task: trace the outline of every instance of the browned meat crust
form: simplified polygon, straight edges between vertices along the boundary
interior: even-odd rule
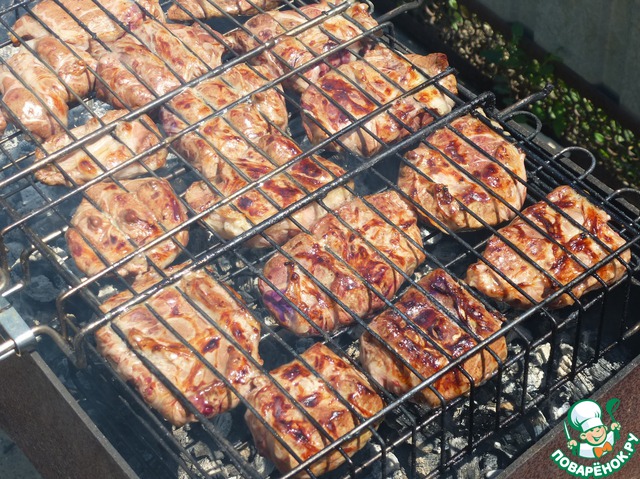
[[[164,25],[153,20],[146,20],[134,30],[134,33],[147,48],[165,62],[174,73],[185,82],[192,80],[204,74],[209,70],[221,66],[221,58],[225,49],[223,45],[198,24],[190,26],[177,24],[170,24]]]
[[[383,344],[369,330],[363,334],[360,341],[360,360],[364,367],[379,384],[396,395],[407,393],[476,345],[478,341],[484,339],[499,330],[504,319],[498,314],[488,312],[484,306],[442,269],[437,269],[426,275],[417,283],[432,299],[415,287],[410,288],[397,302],[394,309],[387,310],[372,320],[369,329],[381,337]],[[497,361],[487,348],[467,360],[461,365],[476,386],[490,376],[497,368]],[[433,387],[442,396],[444,401],[449,401],[469,390],[470,382],[461,369],[456,368],[433,383]],[[418,401],[425,401],[436,408],[442,404],[436,393],[426,387],[413,398]],[[506,342],[503,337],[491,343],[490,348],[500,360],[505,360],[507,355]],[[405,365],[402,360],[411,365],[422,377],[421,379]],[[406,321],[402,315],[406,316],[412,322]],[[444,354],[437,349],[435,345],[443,350]]]
[[[309,156],[298,161],[283,173],[261,183],[260,188],[251,190],[235,199],[230,206],[218,207],[205,217],[204,221],[225,239],[231,239],[268,218],[343,174],[344,170],[331,162],[317,156]],[[265,155],[252,148],[248,148],[234,160],[234,164],[252,181],[258,181],[266,174],[299,155],[302,151],[294,141],[280,134],[269,134],[259,139],[258,146]],[[223,198],[205,184],[203,180],[191,185],[185,193],[185,199],[196,212],[204,212]],[[248,184],[233,168],[226,167],[210,180],[214,187],[226,198]],[[286,219],[268,228],[264,233],[278,244],[282,244],[300,232],[300,228],[291,219]],[[314,201],[290,216],[304,229],[311,227],[318,219],[326,214],[327,210]],[[328,210],[334,210],[353,197],[346,188],[339,187],[330,191],[322,200]],[[270,243],[261,235],[256,235],[246,242],[247,247],[269,247]]]
[[[161,136],[154,122],[146,114],[131,122],[120,121],[112,132],[84,145],[87,152],[80,148],[56,161],[44,166],[35,173],[36,179],[50,185],[81,185],[159,143]],[[114,177],[120,179],[130,178],[147,173],[147,169],[154,170],[164,166],[167,156],[167,150],[163,148],[150,155],[146,155],[140,162],[136,162],[114,173]],[[100,118],[92,118],[86,123],[71,130],[76,141],[105,125],[115,122],[128,112],[126,110],[111,110]],[[36,150],[36,158],[40,160],[70,144],[75,140],[64,132],[52,137],[43,144],[41,149]],[[67,181],[62,171],[69,175],[73,183]],[[99,165],[92,158],[98,161]]]
[[[431,77],[445,71],[449,67],[446,55],[437,53],[424,56],[412,54],[405,59],[383,45],[379,45],[365,54],[364,61],[354,61],[341,66],[336,70],[327,73],[305,91],[300,99],[303,110],[303,124],[312,143],[318,143],[352,124],[351,117],[359,119],[387,104],[394,103],[387,111],[377,114],[360,128],[338,137],[344,147],[360,155],[369,156],[379,151],[383,146],[407,135],[410,130],[415,130],[433,121],[432,113],[442,116],[451,110],[454,102],[441,89],[457,93],[457,84],[454,75],[448,75],[439,81],[440,89],[433,85],[427,87],[403,99],[397,99],[404,93],[421,85],[428,80],[414,65]],[[331,143],[331,148],[339,151],[343,148],[336,143]],[[372,135],[376,135],[381,141],[376,140]],[[409,128],[403,126],[400,121]]]
[[[177,88],[181,85],[180,81],[168,68],[164,61],[139,42],[135,37],[127,34],[121,38],[108,44],[106,48],[98,42],[91,42],[91,53],[98,60],[97,73],[100,79],[96,83],[96,93],[100,99],[111,104],[115,108],[127,108],[132,109],[140,107]]]
[[[258,346],[261,328],[236,293],[228,291],[205,271],[196,271],[186,275],[174,285],[162,289],[144,303],[130,309],[96,332],[97,349],[104,355],[124,379],[131,382],[147,403],[174,425],[180,426],[196,418],[159,378],[153,374],[135,354],[139,354],[151,362],[170,383],[178,389],[193,406],[205,417],[211,417],[236,406],[240,402],[218,375],[224,377],[242,395],[246,394],[257,371],[248,358],[253,357],[259,364]],[[142,292],[160,281],[160,276],[153,270],[135,280],[133,287],[136,292]],[[123,292],[109,299],[101,308],[106,312],[132,298],[131,292]],[[130,347],[118,336],[113,326],[117,327],[128,340]],[[172,333],[155,315],[155,313],[177,333]],[[190,348],[202,355],[208,364],[200,360]],[[235,344],[224,337],[223,332],[234,340]],[[195,308],[187,300],[195,302]]]
[[[384,403],[363,375],[321,343],[317,343],[300,355],[310,366],[305,366],[301,361],[295,360],[272,371],[270,377],[262,377],[255,382],[256,388],[247,395],[248,402],[258,411],[260,419],[247,410],[245,417],[258,451],[273,461],[281,472],[285,473],[323,449],[333,441],[342,437],[361,423],[358,414],[366,419],[374,415],[383,408]],[[316,476],[334,469],[344,462],[345,458],[341,452],[335,451],[313,463],[309,468]],[[345,454],[351,456],[365,445],[373,433],[366,427],[355,439],[344,443],[341,447]],[[280,439],[274,437],[262,421],[270,425],[278,434]],[[294,398],[294,403],[276,386],[276,382]],[[308,418],[312,418],[322,427],[321,432]],[[294,451],[296,457],[289,453],[281,441]],[[337,394],[330,390],[328,384],[336,390]],[[297,477],[309,477],[306,473]],[[309,370],[319,373],[320,378]]]
[[[280,324],[300,335],[318,334],[316,327],[327,332],[351,324],[354,320],[350,314],[326,294],[310,275],[327,288],[352,312],[360,318],[367,318],[383,307],[384,301],[378,295],[390,300],[404,281],[403,275],[394,268],[392,264],[409,276],[425,258],[415,213],[396,192],[388,191],[364,197],[370,207],[359,197],[336,210],[334,214],[326,215],[311,228],[311,234],[300,233],[283,246],[283,251],[293,257],[293,262],[280,253],[272,257],[264,266],[264,277],[275,285],[275,291],[263,280],[259,279],[259,288],[265,304]],[[294,310],[287,299],[308,316],[311,323]],[[360,278],[368,282],[372,290]]]
[[[478,119],[471,116],[464,116],[453,121],[449,127],[438,130],[427,138],[427,144],[421,144],[418,148],[407,153],[405,157],[412,165],[402,164],[400,170],[398,184],[415,201],[451,230],[466,230],[480,228],[484,226],[461,206],[463,205],[490,225],[495,225],[513,218],[515,214],[508,205],[519,211],[526,198],[526,173],[524,163],[525,155],[496,131]],[[420,217],[437,228],[438,224],[419,210]],[[517,178],[512,177],[509,172],[513,173]],[[463,170],[456,168],[457,163]]]
[[[370,42],[362,40],[350,45],[348,49],[341,49],[340,44],[361,35],[363,31],[354,21],[361,25],[366,30],[376,27],[377,23],[371,16],[368,5],[363,3],[355,3],[342,14],[329,17],[319,25],[308,28],[296,35],[286,35],[288,31],[325,13],[333,7],[325,2],[303,6],[298,10],[277,10],[254,16],[244,24],[244,28],[233,31],[226,35],[233,49],[242,54],[257,48],[260,44],[278,37],[277,41],[273,47],[253,61],[265,66],[274,78],[280,77],[292,69],[298,68],[312,61],[319,55],[335,49],[335,53],[331,55],[324,61],[311,66],[302,73],[285,81],[285,85],[301,93],[306,89],[309,83],[314,84],[331,66],[335,67],[356,59],[350,52],[361,52]]]
[[[35,51],[35,56],[23,46],[0,68],[0,90],[5,107],[17,117],[21,125],[38,137],[44,139],[63,131],[63,126],[67,126],[68,102],[74,101],[76,96],[83,97],[93,88],[94,77],[87,67],[95,68],[95,61],[85,52],[64,44],[49,35],[29,42],[29,46]],[[9,114],[6,119],[12,119]]]
[[[139,107],[179,87],[182,83],[193,80],[221,64],[224,47],[214,31],[209,32],[199,25],[188,26],[182,25],[163,25],[151,19],[141,23],[134,31],[134,35],[127,34],[115,41],[108,43],[106,48],[98,42],[91,42],[91,53],[99,60],[97,70],[102,80],[97,83],[96,91],[100,98],[118,108],[128,107],[133,108]],[[225,98],[226,102],[234,101]]]
[[[71,220],[71,225],[66,234],[70,253],[80,271],[90,276],[102,271],[106,265],[110,265],[184,222],[187,218],[186,210],[166,180],[150,178],[121,181],[124,189],[112,182],[106,181],[94,185],[86,190],[86,194],[96,206],[86,199],[82,200]],[[188,230],[182,229],[170,238],[137,255],[118,269],[118,273],[124,275],[136,275],[146,272],[150,267],[148,260],[163,268],[170,264],[180,252],[179,244],[186,245],[188,241]],[[106,264],[99,258],[95,251],[97,251],[105,258]]]
[[[518,250],[511,249],[499,236],[491,236],[483,255],[484,261],[479,261],[470,266],[467,272],[466,282],[488,296],[520,308],[526,308],[532,305],[531,301],[496,273],[485,261],[500,271],[527,294],[535,304],[544,300],[589,268],[594,266],[610,253],[623,247],[626,241],[607,224],[610,218],[607,213],[595,206],[568,186],[559,186],[547,196],[548,201],[541,201],[523,210],[523,215],[538,228],[540,232],[520,218],[516,218],[512,223],[498,230],[501,236],[512,243]],[[630,259],[630,250],[620,253],[620,258],[606,263],[598,268],[596,272],[599,278],[607,284],[611,284],[625,276],[626,268],[620,260],[627,264]],[[598,289],[603,286],[593,274],[570,289],[576,299],[590,291]],[[549,303],[548,307],[558,308],[574,304],[574,299],[570,295],[564,294]],[[561,215],[561,211],[583,228],[579,227]]]
[[[143,21],[144,15],[139,6],[133,0],[102,0],[98,1],[86,0],[61,0],[64,9],[55,0],[43,0],[31,9],[31,14],[26,14],[19,18],[13,26],[15,38],[12,34],[12,40],[17,43],[16,36],[26,40],[49,35],[48,27],[64,42],[87,50],[93,34],[102,41],[112,41],[122,36],[125,32],[118,23],[128,28],[133,28]],[[149,11],[157,13],[160,8],[157,0],[145,0],[143,5]],[[116,17],[117,23],[109,17],[109,13]],[[65,9],[69,10],[70,16]]]
[[[250,2],[245,0],[174,0],[175,3],[168,9],[167,15],[170,20],[181,21],[189,21],[195,18],[200,19],[205,19],[217,17],[223,17],[225,13],[232,15],[252,15],[260,12],[256,9],[267,10],[274,8],[279,4],[279,0],[251,0]]]

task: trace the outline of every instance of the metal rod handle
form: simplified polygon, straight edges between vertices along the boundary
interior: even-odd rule
[[[0,362],[10,357],[17,352],[16,343],[12,340],[8,340],[1,344],[0,345]]]
[[[33,350],[37,341],[35,336],[32,330],[19,314],[4,298],[0,297],[0,326],[6,333],[9,339],[0,345],[0,361],[6,359],[12,355]]]

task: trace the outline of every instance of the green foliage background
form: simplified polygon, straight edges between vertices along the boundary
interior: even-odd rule
[[[549,54],[544,58],[532,58],[522,46],[524,31],[522,25],[513,24],[510,36],[498,32],[456,0],[429,0],[425,9],[425,20],[436,27],[444,41],[494,82],[493,90],[502,104],[507,105],[543,88],[548,83],[552,83],[556,88],[545,101],[534,104],[531,109],[564,145],[575,144],[588,149],[598,156],[598,163],[622,185],[640,187],[640,149],[639,138],[587,98],[585,98],[556,74],[556,65],[561,60]]]

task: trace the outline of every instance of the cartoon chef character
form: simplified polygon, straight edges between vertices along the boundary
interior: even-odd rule
[[[602,456],[613,450],[613,446],[620,437],[620,423],[613,421],[609,429],[602,421],[602,409],[595,401],[589,400],[581,400],[573,405],[569,410],[567,420],[573,429],[581,433],[579,436],[582,442],[578,442],[570,438],[568,430],[565,424],[565,430],[568,442],[567,445],[574,455],[584,458],[594,458],[598,459]]]

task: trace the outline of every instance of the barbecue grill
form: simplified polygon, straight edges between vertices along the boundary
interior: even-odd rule
[[[5,340],[0,346],[0,372],[8,378],[2,392],[4,407],[0,417],[44,475],[169,478],[198,477],[291,477],[308,469],[313,462],[337,450],[366,430],[373,436],[365,447],[325,477],[427,477],[453,475],[499,443],[506,444],[524,427],[529,435],[516,446],[504,446],[476,470],[486,473],[499,470],[565,414],[568,401],[586,396],[639,353],[635,341],[640,261],[638,212],[624,197],[639,193],[629,189],[613,191],[592,176],[596,158],[579,147],[553,149],[541,134],[541,123],[525,109],[532,103],[544,100],[550,87],[504,110],[496,110],[492,92],[471,92],[459,77],[459,94],[447,93],[456,105],[448,115],[433,115],[434,121],[366,158],[348,152],[332,153],[325,151],[330,142],[339,142],[344,130],[313,146],[306,139],[301,120],[299,96],[284,90],[290,117],[289,131],[305,152],[199,214],[191,210],[189,220],[89,278],[77,270],[64,239],[72,214],[91,186],[166,146],[171,154],[167,166],[147,175],[166,179],[180,195],[194,180],[207,180],[173,147],[176,138],[194,131],[204,120],[190,126],[86,184],[69,187],[43,185],[32,177],[37,169],[113,130],[109,124],[41,160],[34,159],[39,140],[22,127],[10,127],[0,141],[0,204],[3,210],[0,226],[0,322]],[[362,372],[357,356],[357,342],[369,323],[357,317],[353,326],[314,338],[300,338],[278,326],[259,299],[255,280],[267,281],[261,268],[274,253],[287,254],[264,231],[314,201],[320,202],[329,191],[341,185],[359,196],[390,189],[412,202],[396,185],[398,166],[406,161],[402,155],[440,128],[469,113],[476,116],[526,153],[528,205],[541,200],[557,186],[567,184],[609,213],[612,227],[628,242],[623,250],[614,252],[542,302],[522,311],[478,297],[491,310],[499,309],[506,319],[500,331],[485,339],[432,376],[423,378],[422,385],[399,397],[379,389],[387,406],[343,437],[283,476],[258,454],[242,417],[249,405],[243,397],[239,407],[208,420],[142,354],[137,356],[199,421],[179,428],[172,427],[145,403],[134,388],[121,379],[96,350],[93,334],[128,308],[144,302],[157,291],[175,283],[188,272],[205,268],[230,290],[238,291],[261,326],[260,352],[265,364],[257,366],[263,374],[296,358],[314,342],[323,342]],[[344,167],[346,173],[229,241],[220,238],[201,218],[222,207],[317,151]],[[442,230],[421,226],[426,262],[407,278],[401,292],[434,267],[462,279],[468,266],[479,259],[488,240],[499,228],[488,226],[477,232],[454,232],[441,223]],[[117,270],[123,263],[186,228],[192,237],[178,258],[189,265],[144,292],[134,291]],[[469,393],[449,401],[438,395],[433,383],[459,366],[499,337],[506,338],[509,354],[486,384],[471,384]],[[624,279],[575,300],[575,305],[555,311],[548,305],[607,262],[619,257],[625,249],[631,252]],[[223,65],[131,112],[123,118],[131,121],[169,102],[187,88],[255,58],[275,44],[271,40],[245,55],[228,54]],[[410,52],[389,23],[393,17],[421,5],[418,0],[376,17],[380,24],[339,47],[344,49],[364,39],[381,42],[403,55]],[[5,7],[0,13],[3,65],[14,50],[7,36],[14,21],[34,5],[28,0]],[[70,125],[101,114],[109,107],[91,96],[72,107]],[[225,14],[219,19],[195,22],[223,33],[243,26],[243,20]],[[106,314],[99,307],[111,293],[129,289],[133,298]],[[328,17],[344,15],[348,4],[342,4],[294,29],[296,34],[319,24]],[[430,408],[410,400],[425,387],[441,398],[441,407]],[[392,107],[381,103],[375,112],[351,121],[350,131],[363,128],[368,120]],[[257,251],[243,246],[248,239],[261,235],[272,247]],[[264,91],[303,71],[308,65],[297,68],[260,88]],[[575,380],[590,372],[590,386],[575,389]],[[437,81],[456,72],[454,67],[428,81],[443,91]],[[328,51],[313,60],[331,68]],[[303,3],[286,1],[281,8],[298,9]],[[394,301],[385,300],[386,308],[394,308]],[[248,94],[228,107],[248,99]]]

